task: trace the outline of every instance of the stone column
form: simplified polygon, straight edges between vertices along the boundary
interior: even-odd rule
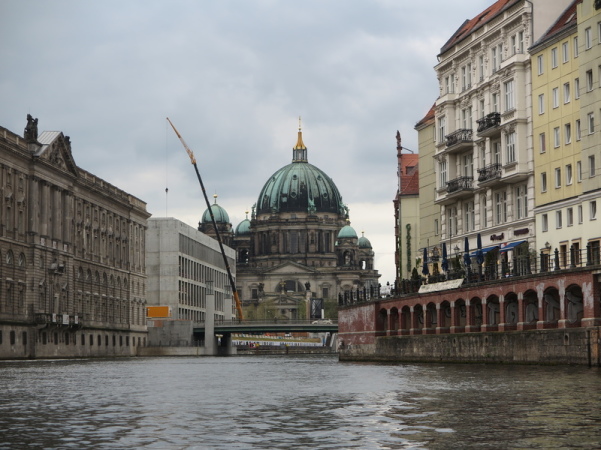
[[[457,302],[453,301],[450,303],[451,311],[451,317],[450,332],[452,333],[456,333],[461,331],[461,327],[459,325],[459,316],[460,312],[458,308],[456,308],[456,303]]]
[[[600,294],[600,288],[599,283],[595,280],[595,276],[593,276],[590,281],[582,282],[583,304],[583,318],[581,321],[581,326],[585,327],[594,326],[601,326],[601,302],[598,301]]]
[[[444,311],[441,307],[441,303],[437,303],[436,306],[437,321],[436,334],[441,334],[446,333],[448,332],[448,328],[441,325],[444,323]]]
[[[215,300],[214,285],[213,281],[206,281],[206,304],[205,327],[205,342],[204,346],[206,355],[217,355],[218,350],[217,347],[217,342],[215,338],[215,324],[214,320],[215,308]]]
[[[474,306],[471,301],[472,300],[466,299],[465,302],[465,312],[466,316],[465,321],[464,332],[469,332],[473,331],[474,323],[475,322],[474,315]]]
[[[415,306],[410,306],[410,313],[409,311],[410,317],[410,321],[409,319],[410,325],[409,333],[410,335],[419,334],[417,333],[416,332],[416,322],[417,320],[415,312]]]
[[[560,328],[566,328],[568,325],[567,314],[565,302],[565,288],[564,284],[560,283],[559,286],[559,293],[560,315],[560,319],[558,320],[557,327]]]

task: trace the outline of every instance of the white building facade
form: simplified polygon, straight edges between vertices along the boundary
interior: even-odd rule
[[[534,208],[534,173],[532,139],[531,65],[527,49],[563,9],[567,1],[548,3],[538,1],[499,0],[473,19],[466,22],[442,48],[436,70],[441,92],[435,107],[436,143],[435,159],[436,183],[435,201],[441,208],[441,242],[446,242],[451,253],[464,251],[466,237],[472,250],[476,248],[477,235],[481,234],[482,248],[499,250],[507,257],[507,250],[512,249],[514,255],[527,256],[534,248],[535,235]]]

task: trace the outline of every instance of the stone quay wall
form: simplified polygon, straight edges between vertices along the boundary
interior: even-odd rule
[[[597,327],[498,332],[465,333],[437,335],[418,335],[377,337],[373,343],[351,345],[340,348],[338,357],[342,361],[422,362],[481,363],[583,365],[601,367],[601,328]]]

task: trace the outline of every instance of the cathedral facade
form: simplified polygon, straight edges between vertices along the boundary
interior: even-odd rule
[[[270,176],[261,190],[250,217],[238,224],[234,231],[225,234],[224,242],[230,242],[237,255],[237,289],[246,309],[268,302],[271,306],[260,318],[321,318],[324,302],[343,304],[369,298],[377,293],[379,273],[374,268],[374,252],[368,239],[358,235],[350,225],[349,212],[336,185],[326,173],[308,162],[308,153],[299,127],[297,142],[293,149],[292,162]],[[215,217],[228,217],[223,208],[216,204],[212,206]],[[230,223],[217,222],[220,232],[233,229]],[[206,210],[201,226],[209,235],[212,231],[205,224]]]

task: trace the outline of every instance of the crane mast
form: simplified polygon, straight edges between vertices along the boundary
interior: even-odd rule
[[[183,138],[167,116],[167,120],[178,137],[191,160],[191,164],[193,165],[210,215],[212,223],[214,227],[227,273],[236,307],[238,315],[238,319],[242,320],[244,319],[240,300],[226,255],[224,249],[220,233],[218,229],[210,203],[199,171],[197,165],[195,157]]]

